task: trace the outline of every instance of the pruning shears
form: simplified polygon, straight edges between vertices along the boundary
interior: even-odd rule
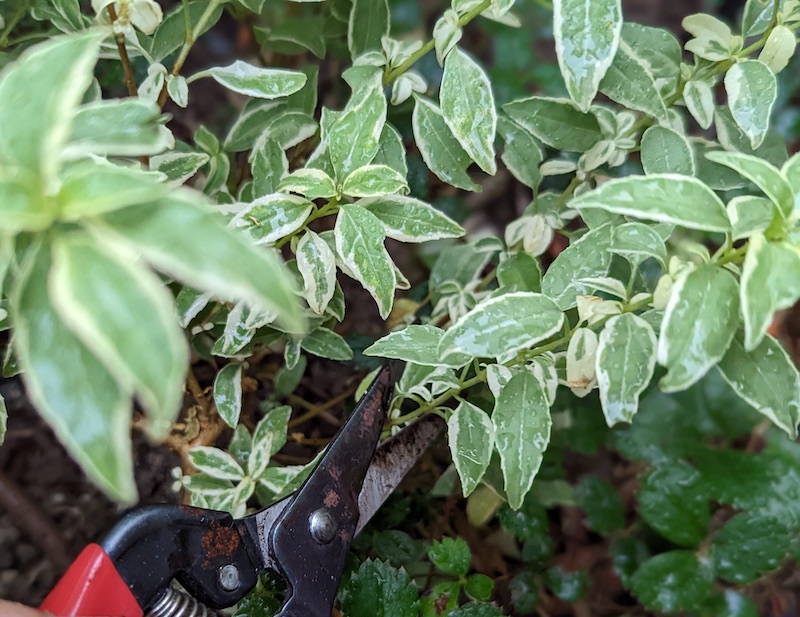
[[[237,603],[256,585],[259,573],[268,570],[284,582],[287,596],[277,617],[330,617],[352,540],[365,526],[432,442],[443,432],[443,421],[437,416],[424,417],[378,445],[401,364],[394,363],[383,368],[299,491],[245,518],[235,519],[227,513],[178,505],[157,505],[136,509],[120,520],[102,542],[86,547],[40,607],[60,617],[201,617]],[[188,595],[174,588],[173,581],[179,582]]]

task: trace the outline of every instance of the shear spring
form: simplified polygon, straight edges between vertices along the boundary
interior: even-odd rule
[[[150,609],[145,617],[219,617],[218,613],[210,609],[196,599],[176,589],[170,588],[160,597]]]

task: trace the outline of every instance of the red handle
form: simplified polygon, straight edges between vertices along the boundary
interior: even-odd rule
[[[80,554],[42,604],[40,608],[58,617],[142,617],[143,611],[127,585],[118,572],[113,562],[98,544],[90,544]]]

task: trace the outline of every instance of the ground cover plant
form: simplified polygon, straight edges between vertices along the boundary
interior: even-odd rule
[[[800,155],[788,155],[796,118],[792,81],[800,1],[748,0],[735,23],[704,12],[685,16],[682,33],[631,21],[619,0],[456,0],[431,6],[383,0],[185,0],[171,3],[152,0],[4,0],[0,2],[0,280],[4,379],[21,378],[31,401],[90,479],[121,504],[136,503],[131,429],[180,452],[174,488],[187,503],[242,514],[295,490],[341,420],[330,411],[352,406],[384,358],[406,361],[385,434],[429,413],[447,420],[446,447],[433,453],[358,540],[340,594],[340,611],[345,616],[632,614],[755,615],[786,600],[778,592],[800,551],[800,376],[775,317],[800,299]],[[242,616],[272,615],[281,592],[267,578],[235,611]],[[196,57],[205,40],[223,46],[233,28],[241,40],[219,65]],[[310,394],[303,375],[346,374],[344,391]],[[550,36],[553,64],[530,51]],[[0,441],[9,418],[0,404]]]

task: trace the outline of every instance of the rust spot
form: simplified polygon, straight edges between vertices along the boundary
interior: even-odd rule
[[[208,530],[203,536],[201,542],[205,558],[203,567],[207,568],[212,567],[213,562],[221,558],[230,559],[239,547],[241,540],[239,535],[235,529],[229,527],[225,527],[216,522],[212,522]]]
[[[336,465],[332,465],[329,469],[328,473],[332,479],[338,482],[341,478],[341,469],[337,466]]]
[[[324,504],[330,508],[334,508],[338,506],[340,500],[340,496],[338,494],[335,490],[331,489],[327,493],[324,500]]]

